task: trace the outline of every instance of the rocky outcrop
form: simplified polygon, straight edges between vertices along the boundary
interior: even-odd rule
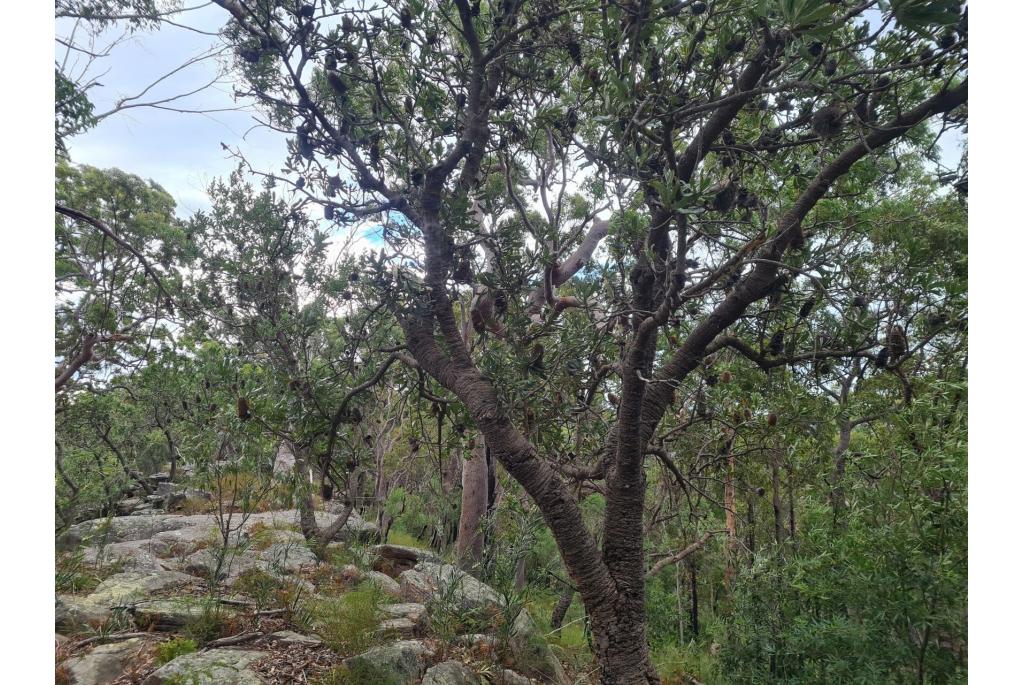
[[[248,667],[265,654],[258,651],[223,648],[187,654],[178,657],[156,670],[144,681],[142,685],[175,685],[179,684],[198,685],[263,685],[264,681]]]
[[[134,638],[115,643],[97,646],[85,655],[70,658],[64,664],[73,685],[107,685],[122,675],[128,666],[151,647],[144,638]]]
[[[187,541],[194,542],[219,536],[220,529],[217,514],[180,515],[167,513],[148,516],[120,516],[107,519],[94,519],[71,526],[57,541],[57,551],[67,551],[87,542],[91,544],[115,543],[156,538],[165,548],[175,542]],[[241,514],[234,514],[231,529],[245,534],[255,525],[284,528],[298,525],[298,510],[291,510],[251,513],[243,523]],[[357,513],[353,512],[335,539],[341,541],[350,539],[371,540],[379,533],[376,525],[361,518]],[[326,527],[336,518],[327,512],[317,511],[315,515],[318,525]],[[175,535],[159,535],[171,531],[182,531]],[[155,548],[154,553],[161,554]]]
[[[55,624],[59,628],[72,628],[104,621],[110,617],[115,608],[129,608],[138,602],[148,598],[153,592],[187,584],[196,580],[183,573],[162,570],[143,572],[135,571],[116,574],[102,581],[91,594],[85,597],[57,596]]]
[[[381,622],[378,632],[384,635],[397,636],[403,638],[421,637],[427,628],[427,611],[425,605],[414,603],[400,603],[382,606],[382,610],[386,618]]]
[[[521,672],[543,682],[568,685],[569,679],[562,666],[525,608],[519,614],[513,624],[509,640],[509,651],[513,658],[515,667]]]
[[[375,571],[383,573],[393,578],[397,578],[404,571],[413,569],[418,563],[425,562],[441,563],[440,558],[429,550],[392,544],[381,544],[373,547],[371,551],[372,555],[371,568]]]
[[[449,660],[433,666],[427,670],[420,685],[481,685],[481,679],[477,674],[464,664],[453,660]]]
[[[494,589],[454,566],[429,562],[420,562],[412,569],[401,573],[399,577],[401,596],[407,602],[425,603],[451,600],[457,609],[466,613],[481,611],[490,614],[500,611],[502,604],[501,598]]]
[[[387,675],[391,677],[394,685],[409,685],[419,680],[426,670],[428,661],[434,654],[433,649],[423,642],[412,640],[404,640],[371,649],[359,655],[346,659],[345,664],[354,677],[370,678],[376,676]]]
[[[389,576],[383,573],[375,571],[367,571],[360,574],[360,578],[365,581],[375,584],[387,595],[394,598],[401,598],[401,588],[398,582]]]

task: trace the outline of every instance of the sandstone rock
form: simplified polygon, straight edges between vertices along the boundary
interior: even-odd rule
[[[408,618],[400,617],[382,620],[376,632],[382,636],[398,637],[404,639],[410,639],[419,636],[420,631],[418,625]]]
[[[498,681],[499,685],[532,685],[530,679],[509,669],[503,669]]]
[[[427,617],[427,609],[425,605],[417,603],[400,603],[381,606],[381,608],[385,615],[392,618],[405,618],[410,620],[417,625],[425,624]]]
[[[441,559],[435,554],[429,550],[393,544],[381,544],[374,546],[371,550],[373,558],[370,566],[376,571],[381,572],[392,577],[397,577],[403,572],[411,569],[421,562],[429,562],[440,563]]]
[[[322,644],[322,640],[317,637],[304,635],[293,631],[283,630],[271,634],[266,637],[267,641],[283,644],[293,644],[307,646],[314,646]]]
[[[158,538],[164,545],[180,540],[199,541],[219,533],[218,519],[216,514],[183,515],[162,513],[145,516],[120,516],[107,519],[94,519],[71,526],[57,542],[57,551],[70,550],[87,541],[104,540],[108,543],[150,539],[170,531],[183,531],[176,536],[162,536]],[[298,523],[298,510],[284,510],[252,513],[242,522],[240,514],[234,514],[231,523],[233,539],[239,530],[244,533],[257,524],[285,528]],[[353,512],[346,523],[334,539],[340,541],[355,539],[371,540],[378,535],[377,527]],[[318,525],[326,526],[335,520],[335,516],[318,510],[315,514]],[[159,555],[163,552],[157,544],[150,550]]]
[[[469,612],[481,610],[485,613],[492,613],[500,610],[503,601],[494,589],[452,565],[429,562],[421,562],[413,569],[402,573],[399,578],[402,598],[409,602],[427,603],[450,593],[452,599],[460,611]]]
[[[247,667],[264,655],[258,651],[223,648],[208,651],[191,653],[177,657],[154,672],[144,681],[142,685],[168,685],[180,683],[190,685],[263,685],[264,681]]]
[[[345,664],[354,672],[360,674],[370,673],[390,675],[394,680],[395,685],[408,685],[417,681],[426,670],[426,660],[433,655],[433,650],[421,641],[404,640],[371,649],[361,654],[345,660]]]
[[[259,553],[259,559],[265,567],[279,572],[294,573],[306,567],[317,566],[318,560],[302,539],[302,543],[292,542],[278,542]]]
[[[185,574],[172,571],[133,571],[113,575],[101,582],[91,594],[83,598],[64,596],[57,596],[56,613],[56,626],[69,628],[91,623],[101,622],[109,618],[115,607],[129,607],[149,596],[152,592],[192,582],[194,579]]]
[[[150,551],[149,541],[145,540],[112,543],[103,547],[87,547],[83,553],[83,560],[87,563],[96,565],[113,564],[119,564],[126,571],[130,570],[143,572],[150,571],[169,570],[166,564]]]
[[[562,666],[525,608],[519,614],[513,624],[510,634],[509,647],[516,669],[521,672],[546,683],[553,683],[559,685],[569,685],[570,681]]]
[[[363,580],[376,584],[383,592],[389,596],[397,598],[401,597],[401,589],[399,583],[386,574],[375,571],[367,571],[360,574]]]
[[[450,660],[438,664],[428,669],[423,677],[422,685],[480,685],[481,681],[478,675],[461,662]]]
[[[87,654],[69,659],[64,663],[74,685],[105,685],[117,679],[131,662],[148,649],[148,645],[143,638],[134,638],[120,642],[97,646]]]

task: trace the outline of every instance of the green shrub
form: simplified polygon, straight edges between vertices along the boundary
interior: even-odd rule
[[[384,595],[376,585],[364,583],[355,590],[336,598],[324,599],[306,606],[312,618],[312,627],[329,647],[345,657],[363,651],[374,643],[376,639],[375,632],[379,626],[382,616],[381,607],[384,601]]]
[[[461,576],[453,576],[440,583],[438,590],[426,603],[429,620],[429,629],[432,635],[441,641],[450,644],[459,634],[485,632],[491,628],[476,612],[468,612],[464,610],[461,600]]]
[[[267,608],[280,595],[280,591],[284,589],[284,583],[279,579],[258,568],[251,568],[241,573],[231,588],[235,591],[250,597],[255,601],[259,609]]]
[[[313,681],[314,685],[401,685],[402,679],[397,675],[378,668],[364,661],[359,660],[351,666],[343,666],[335,669]]]
[[[158,645],[156,649],[156,661],[158,665],[163,665],[182,655],[192,653],[197,650],[197,645],[195,641],[191,639],[179,637]]]
[[[222,636],[227,626],[227,618],[220,604],[214,600],[203,600],[202,605],[202,612],[197,616],[189,621],[183,630],[186,636],[201,645]]]
[[[56,561],[55,578],[56,592],[73,593],[90,592],[100,583],[99,577],[88,568],[84,561],[84,555],[80,551],[72,554],[59,556]]]

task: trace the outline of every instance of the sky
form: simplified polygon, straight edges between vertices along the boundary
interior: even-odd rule
[[[134,109],[106,118],[96,127],[71,139],[69,147],[72,161],[103,168],[116,167],[153,180],[169,191],[179,204],[179,214],[186,216],[209,205],[205,189],[213,179],[227,175],[238,165],[221,147],[220,143],[239,148],[256,168],[269,169],[279,166],[287,153],[284,135],[254,126],[251,111],[227,111],[198,114],[147,108]],[[98,113],[108,110],[118,98],[138,93],[156,79],[220,43],[217,37],[166,25],[159,30],[138,33],[113,49],[109,57],[96,61],[89,73],[98,74],[101,86],[88,91]],[[219,65],[215,58],[188,67],[155,87],[146,97],[147,101],[193,91],[217,77]],[[172,105],[195,110],[235,109],[231,83],[221,82]],[[215,34],[225,22],[228,14],[217,6],[210,5],[181,16],[179,22]],[[57,22],[57,35],[68,36],[72,22]],[[108,31],[98,38],[97,45],[105,45],[120,34]],[[64,48],[58,44],[55,53],[59,63],[64,57]]]

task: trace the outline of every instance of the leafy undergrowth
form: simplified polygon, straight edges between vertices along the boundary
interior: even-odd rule
[[[84,559],[84,552],[80,550],[70,553],[58,555],[55,565],[55,588],[57,593],[74,594],[87,594],[93,591],[102,580],[123,570],[123,563],[117,560],[99,564],[89,564]]]
[[[193,640],[188,638],[179,637],[170,640],[161,644],[156,647],[156,661],[157,665],[163,665],[182,655],[192,653],[197,650],[197,643]]]
[[[350,656],[361,652],[379,642],[381,637],[376,632],[383,616],[382,607],[385,602],[385,596],[375,584],[363,583],[356,589],[340,596],[307,603],[304,607],[310,618],[310,627],[330,647],[343,656]]]

